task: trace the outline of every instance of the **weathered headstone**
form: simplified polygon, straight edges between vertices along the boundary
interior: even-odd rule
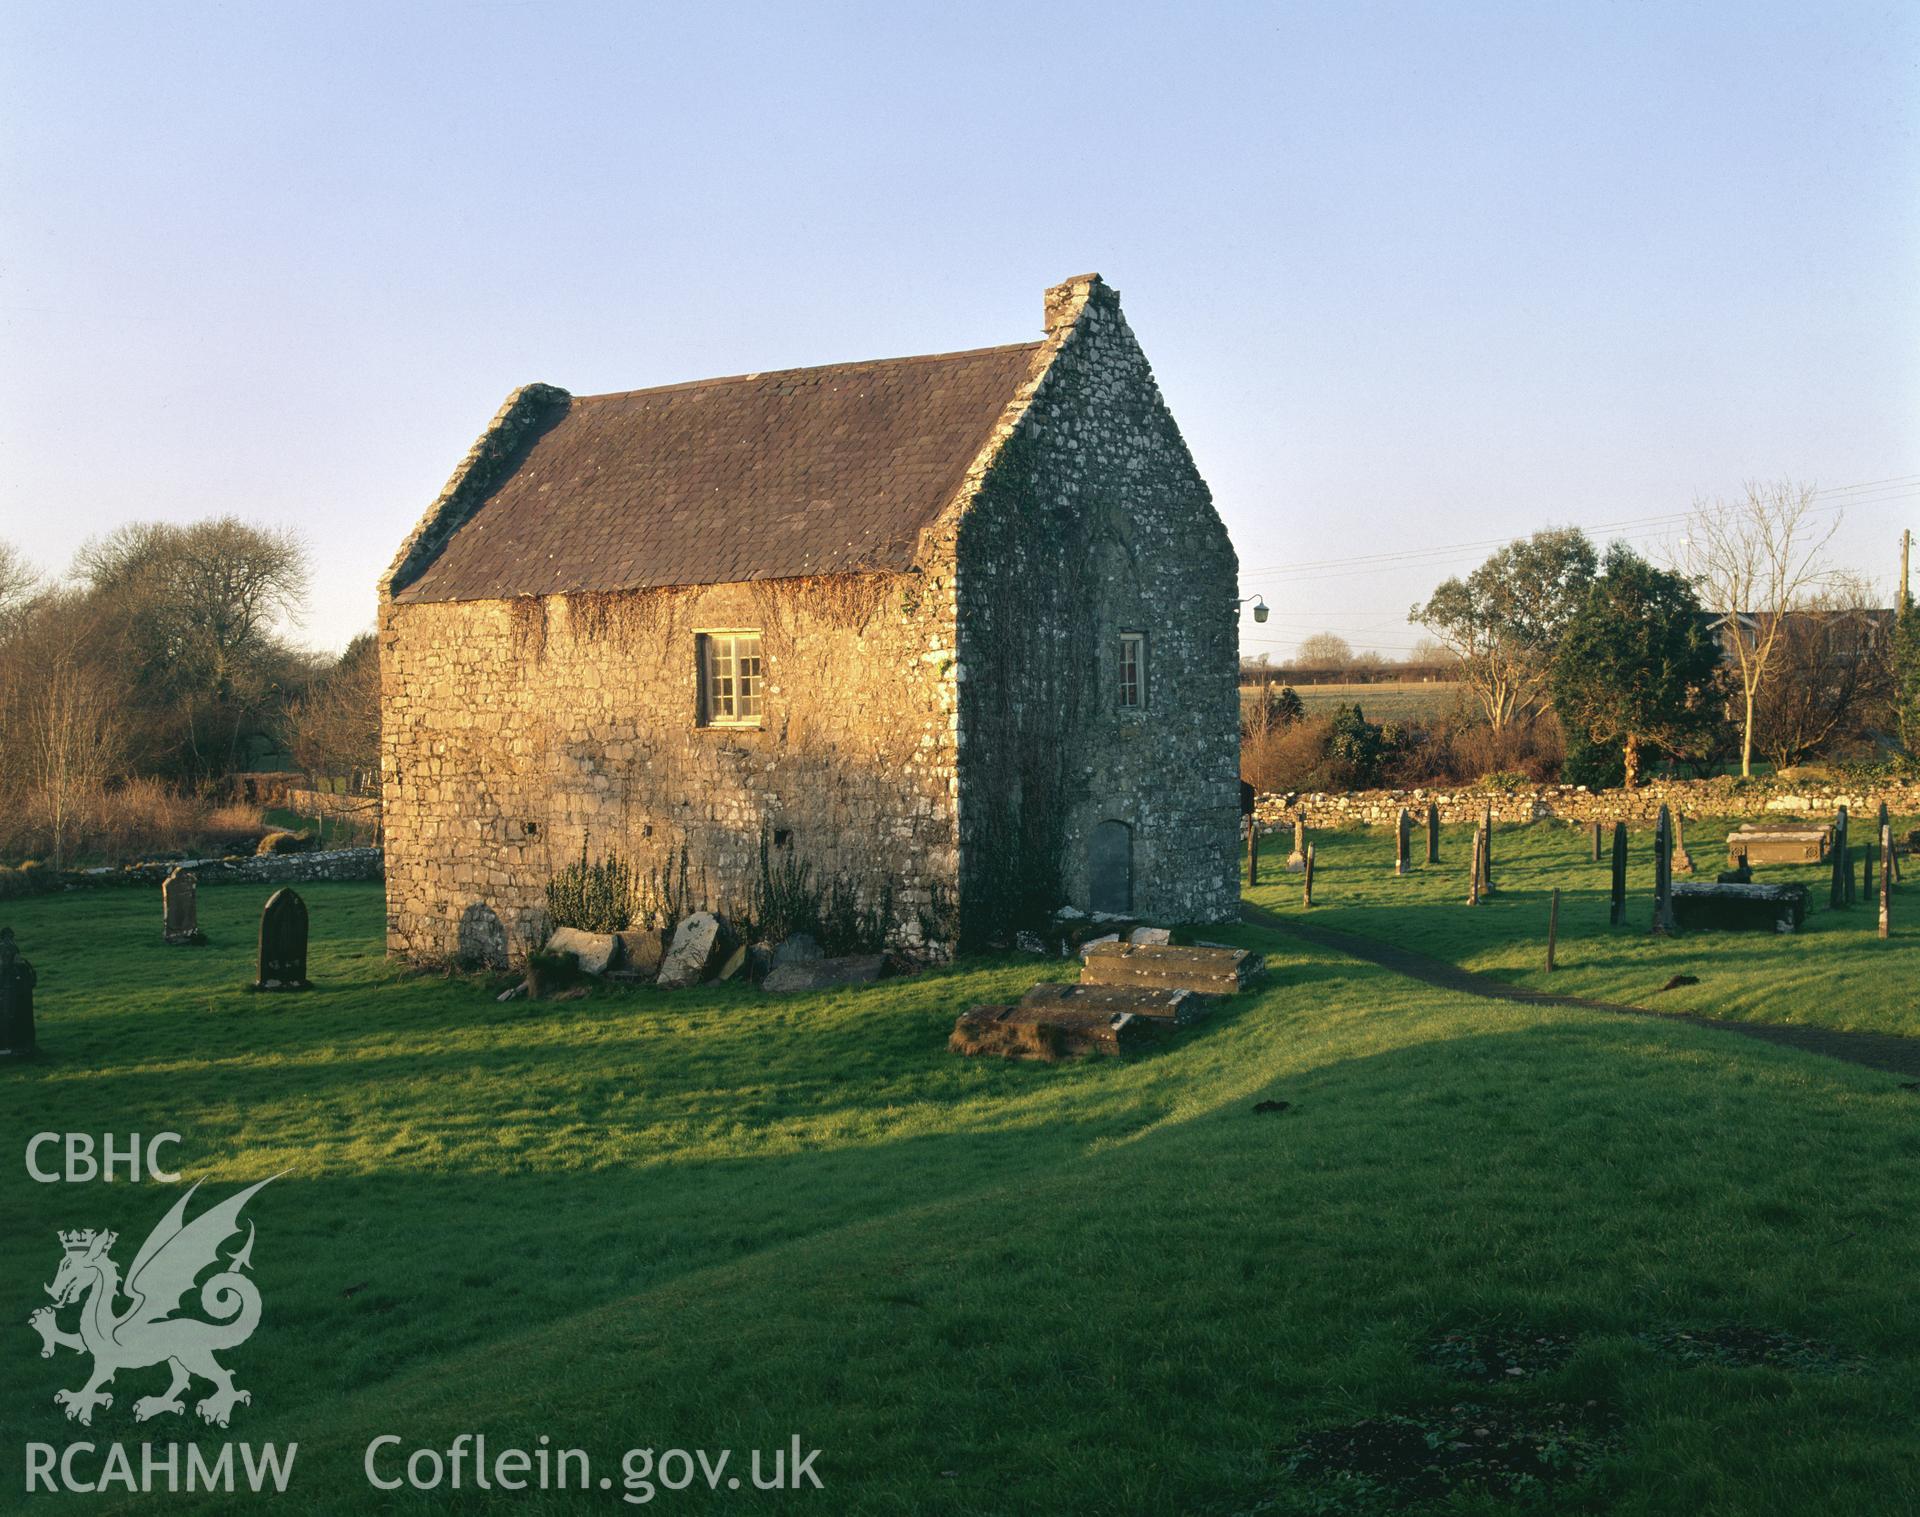
[[[1848,820],[1846,807],[1842,805],[1838,809],[1834,826],[1835,843],[1830,874],[1829,909],[1840,910],[1847,904],[1847,889],[1850,873],[1846,840]]]
[[[691,914],[677,924],[670,946],[662,960],[656,983],[663,988],[683,988],[701,983],[719,968],[732,948],[732,934],[725,919],[705,911]]]
[[[0,927],[0,1058],[20,1059],[31,1056],[37,1047],[33,1010],[33,992],[38,978],[31,964],[20,956],[12,927]]]
[[[1835,845],[1843,858],[1844,869],[1845,903],[1850,906],[1855,901],[1855,888],[1850,847],[1850,817],[1844,805],[1838,812]]]
[[[1890,869],[1884,866],[1888,862],[1883,860],[1883,878],[1890,876],[1891,880],[1896,883],[1902,879],[1902,871],[1897,850],[1893,850],[1886,856],[1891,865]],[[1883,800],[1878,807],[1877,823],[1880,833],[1891,834],[1891,823],[1888,803]]]
[[[1682,813],[1675,811],[1672,818],[1673,824],[1673,849],[1671,867],[1671,872],[1678,874],[1693,874],[1694,867],[1686,848],[1684,840],[1684,821]]]
[[[1437,803],[1430,802],[1427,809],[1426,828],[1427,862],[1436,865],[1440,863],[1440,817]]]
[[[1890,938],[1892,888],[1896,875],[1897,865],[1891,826],[1883,824],[1880,831],[1881,869],[1877,935],[1883,939]],[[1884,816],[1885,810],[1884,804],[1882,810]]]
[[[1314,876],[1315,855],[1316,851],[1314,845],[1310,844],[1306,848],[1303,878],[1303,906],[1311,908]]]
[[[1597,820],[1592,823],[1591,830],[1591,861],[1596,863],[1602,860],[1602,823]]]
[[[1628,841],[1625,821],[1616,821],[1612,841],[1610,898],[1610,926],[1623,926],[1626,921],[1626,884]]]
[[[170,946],[195,946],[204,944],[206,940],[197,923],[197,876],[176,866],[162,882],[163,910],[163,944]]]
[[[1405,807],[1399,809],[1396,824],[1396,851],[1395,874],[1403,877],[1409,870],[1410,818]]]
[[[550,955],[569,954],[573,955],[581,972],[591,975],[604,975],[616,962],[622,947],[620,935],[612,933],[601,934],[563,926],[553,931],[545,945],[544,952]]]
[[[1655,864],[1655,884],[1653,918],[1651,932],[1655,935],[1669,935],[1675,930],[1672,900],[1672,863],[1673,845],[1672,822],[1668,807],[1663,804],[1658,813],[1654,842]]]
[[[1554,972],[1557,944],[1557,934],[1561,891],[1555,887],[1552,891],[1549,914],[1545,969],[1549,973]]]
[[[307,972],[309,922],[307,909],[301,897],[292,888],[281,888],[269,898],[262,911],[259,932],[256,990],[265,991],[303,990],[309,988]]]
[[[1491,894],[1495,888],[1492,878],[1492,847],[1493,825],[1492,809],[1490,802],[1485,806],[1482,825],[1483,835],[1481,850],[1481,888],[1483,894]]]
[[[1301,872],[1305,867],[1306,833],[1304,814],[1296,812],[1294,823],[1293,848],[1286,862],[1286,869],[1290,872]]]
[[[774,994],[813,990],[876,981],[886,974],[887,960],[885,954],[863,954],[829,958],[790,961],[771,970],[761,986],[764,991]]]
[[[1250,888],[1258,885],[1259,857],[1259,832],[1257,826],[1249,827],[1247,834],[1247,880]]]
[[[1470,869],[1469,891],[1467,900],[1469,905],[1479,905],[1481,898],[1481,883],[1485,849],[1485,833],[1483,828],[1476,827],[1472,843],[1472,851]]]

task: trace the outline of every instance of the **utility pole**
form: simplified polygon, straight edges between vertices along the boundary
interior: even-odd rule
[[[1901,557],[1900,592],[1900,604],[1899,609],[1904,610],[1912,603],[1909,572],[1912,538],[1912,529],[1903,530]]]

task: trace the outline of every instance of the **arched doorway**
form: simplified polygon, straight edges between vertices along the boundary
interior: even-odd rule
[[[1132,828],[1124,822],[1110,819],[1101,822],[1093,829],[1088,846],[1089,907],[1093,911],[1124,915],[1133,911]]]

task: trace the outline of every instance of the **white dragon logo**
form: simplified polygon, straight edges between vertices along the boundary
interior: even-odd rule
[[[261,1299],[255,1284],[246,1275],[254,1239],[251,1222],[246,1243],[231,1259],[222,1261],[217,1249],[239,1226],[239,1213],[249,1199],[276,1176],[252,1186],[187,1222],[185,1209],[199,1183],[189,1188],[140,1248],[121,1286],[117,1264],[108,1255],[118,1235],[89,1229],[59,1234],[64,1253],[53,1283],[45,1287],[55,1304],[33,1311],[28,1322],[42,1337],[41,1357],[51,1357],[57,1345],[93,1355],[93,1371],[83,1388],[54,1394],[68,1418],[90,1426],[95,1408],[112,1407],[112,1395],[102,1389],[118,1371],[170,1363],[173,1379],[164,1395],[142,1397],[134,1403],[134,1417],[142,1422],[163,1412],[183,1414],[182,1394],[196,1375],[213,1383],[214,1391],[195,1407],[206,1423],[227,1427],[234,1405],[251,1401],[250,1392],[235,1389],[232,1374],[215,1360],[214,1353],[246,1342],[260,1321]],[[199,1305],[216,1323],[172,1315],[204,1269],[220,1262],[226,1265],[200,1288]],[[84,1297],[77,1335],[59,1329],[56,1311]],[[119,1294],[132,1303],[125,1311],[115,1311]]]

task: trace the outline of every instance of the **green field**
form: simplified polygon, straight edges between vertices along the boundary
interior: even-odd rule
[[[208,949],[159,949],[157,892],[107,892],[13,903],[6,913],[40,972],[41,1060],[1,1071],[0,1136],[16,1155],[34,1132],[182,1133],[177,1166],[211,1198],[285,1170],[249,1207],[264,1321],[226,1360],[252,1396],[226,1433],[129,1412],[165,1375],[128,1370],[90,1430],[66,1422],[51,1397],[85,1378],[79,1355],[42,1360],[25,1321],[60,1259],[57,1229],[114,1227],[123,1265],[179,1190],[160,1184],[33,1185],[14,1162],[0,1252],[15,1321],[0,1412],[1,1488],[18,1494],[27,1442],[298,1441],[284,1511],[613,1511],[621,1493],[378,1492],[361,1471],[371,1438],[440,1450],[468,1431],[501,1446],[580,1447],[617,1483],[622,1450],[818,1448],[822,1492],[656,1491],[665,1510],[866,1513],[1263,1513],[1354,1512],[1897,1513],[1920,1507],[1920,1236],[1913,1209],[1916,1097],[1890,1076],[1697,1027],[1469,999],[1252,927],[1217,931],[1270,954],[1271,979],[1165,1049],[1134,1059],[1046,1067],[960,1060],[943,1049],[955,1012],[1065,971],[1059,960],[975,961],[913,979],[775,1002],[739,986],[497,1005],[492,980],[409,974],[383,959],[378,887],[313,886],[313,993],[268,999],[245,992],[259,892],[234,886],[202,892]],[[1436,1495],[1415,1474],[1341,1478],[1332,1449],[1391,1446],[1449,1460],[1507,1432],[1535,1455],[1544,1484]],[[1518,944],[1535,912],[1517,840],[1502,844],[1503,900],[1484,914]],[[1327,839],[1326,917],[1361,878],[1386,834]],[[70,1510],[201,1510],[198,1500],[65,1498]],[[1517,1376],[1475,1356],[1487,1338],[1521,1345]],[[1784,948],[1826,952],[1817,933]]]
[[[1466,687],[1458,682],[1385,682],[1300,685],[1294,687],[1309,714],[1330,715],[1341,705],[1359,704],[1369,721],[1394,723],[1439,718],[1451,712],[1465,695]],[[1242,686],[1242,700],[1248,700],[1258,693],[1258,686]]]

